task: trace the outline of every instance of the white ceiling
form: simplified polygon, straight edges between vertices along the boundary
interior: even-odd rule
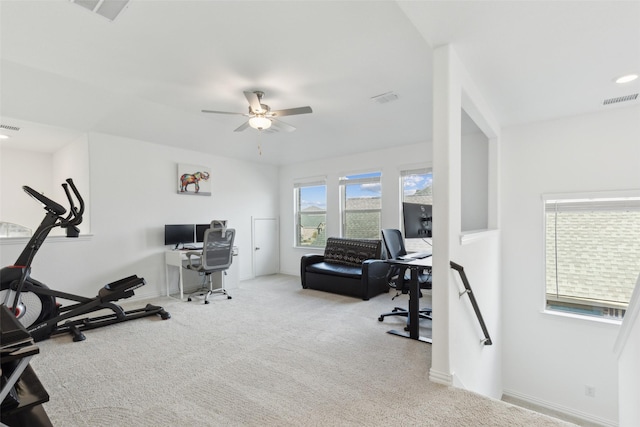
[[[612,79],[627,73],[640,73],[640,1],[328,1],[301,1],[133,0],[113,23],[67,0],[1,1],[0,125],[20,125],[20,132],[0,130],[13,136],[2,146],[31,148],[52,147],[86,132],[99,132],[266,163],[283,164],[431,140],[431,83],[432,47],[451,42],[503,127],[614,108],[638,105],[639,100],[604,107],[602,100],[640,92],[640,80],[620,86]],[[313,114],[286,117],[282,120],[298,128],[295,132],[267,134],[250,129],[232,132],[246,119],[242,116],[203,114],[200,109],[246,112],[245,90],[264,90],[264,102],[276,110],[311,105]],[[398,95],[398,101],[380,105],[369,98],[391,91]]]

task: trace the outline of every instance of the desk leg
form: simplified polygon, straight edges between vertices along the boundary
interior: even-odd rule
[[[412,267],[411,272],[410,294],[409,303],[409,334],[411,339],[419,339],[419,298],[420,289],[419,286],[418,269]]]
[[[409,327],[409,333],[400,332],[395,330],[388,331],[388,333],[399,336],[416,340],[427,343],[432,343],[432,338],[422,337],[419,334],[419,324],[420,320],[419,313],[419,301],[420,297],[419,274],[420,268],[410,268],[411,272],[410,290],[409,299],[409,315],[408,319]]]
[[[180,297],[181,302],[184,298],[183,278],[183,271],[182,273],[183,268],[181,267],[179,267],[179,279]]]
[[[170,289],[169,270],[169,264],[165,263],[165,274],[166,288],[166,292],[168,298],[170,295]]]

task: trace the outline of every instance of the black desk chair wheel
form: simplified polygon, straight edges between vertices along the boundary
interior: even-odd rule
[[[396,229],[383,229],[381,231],[388,259],[398,259],[407,254],[401,232]],[[396,294],[393,299],[400,295],[409,293],[410,281],[410,270],[401,266],[394,265],[390,267],[387,277],[390,287],[396,288]],[[387,316],[399,316],[407,318],[407,325],[404,330],[408,330],[409,312],[408,308],[394,307],[392,311],[381,314],[377,319],[382,322]],[[420,273],[418,277],[421,290],[431,289],[432,285],[431,274]],[[424,307],[419,310],[419,319],[432,319],[432,307]]]

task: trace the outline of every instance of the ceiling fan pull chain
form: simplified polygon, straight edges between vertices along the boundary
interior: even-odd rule
[[[262,136],[263,132],[261,131],[259,131],[258,136],[258,140],[257,145],[259,156],[262,156],[262,152],[261,145]]]

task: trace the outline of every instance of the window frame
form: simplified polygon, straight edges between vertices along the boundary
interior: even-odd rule
[[[550,210],[546,207],[554,202],[559,202],[562,206],[559,212],[582,212],[629,210],[640,211],[640,190],[582,193],[563,193],[543,194],[541,206],[542,216],[542,243],[541,248],[543,261],[542,266],[541,307],[543,313],[566,317],[576,318],[599,322],[620,324],[628,307],[628,302],[624,307],[619,303],[611,302],[606,305],[604,300],[585,298],[578,295],[561,296],[556,292],[554,300],[553,293],[548,293],[548,266],[549,260],[547,244],[547,225],[548,219],[547,214]],[[602,314],[580,312],[580,306],[594,310],[603,309]],[[604,309],[613,310],[621,310],[621,315],[617,317],[604,314]],[[557,252],[550,261],[557,265]],[[569,305],[575,305],[574,309],[567,307],[562,308],[562,304]],[[555,287],[559,286],[557,277]],[[557,237],[554,233],[554,242]],[[548,303],[551,299],[552,306]]]
[[[380,228],[382,221],[382,170],[352,173],[341,175],[338,182],[340,199],[340,236],[347,239],[347,215],[350,213],[378,213],[378,224],[376,236],[366,237],[354,237],[352,238],[375,239],[379,239]],[[380,207],[376,209],[347,209],[347,185],[360,185],[362,184],[378,184],[380,187]],[[348,178],[351,177],[365,175],[370,175],[372,174],[378,174],[377,176],[354,178]]]
[[[299,248],[324,248],[326,242],[319,244],[310,244],[308,245],[302,244],[302,213],[300,201],[300,194],[301,188],[316,187],[324,187],[324,210],[318,211],[314,211],[314,214],[324,215],[325,219],[324,223],[326,231],[327,211],[327,182],[326,178],[319,178],[307,181],[300,181],[294,182],[293,191],[294,189],[294,247]]]

